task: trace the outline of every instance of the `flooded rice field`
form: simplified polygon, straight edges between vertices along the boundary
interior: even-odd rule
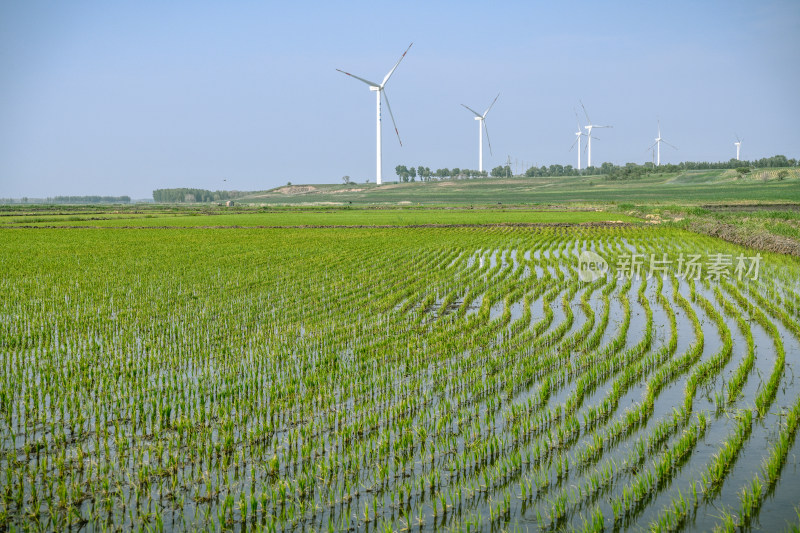
[[[797,426],[800,421],[800,262],[784,256],[765,254],[692,233],[653,227],[459,227],[455,228],[36,230],[7,231],[0,247],[0,528],[43,531],[186,530],[342,531],[659,530],[784,530],[800,520]],[[606,265],[581,263],[589,250]]]

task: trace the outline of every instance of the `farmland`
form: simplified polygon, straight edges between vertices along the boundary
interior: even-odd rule
[[[632,220],[618,212],[418,212],[400,210],[377,213],[308,213],[258,214],[57,220],[8,217],[0,229],[0,529],[61,530],[413,530],[723,530],[758,528],[777,532],[798,523],[800,390],[800,263],[796,258],[752,250],[672,227],[617,224]],[[578,254],[589,249],[607,261],[609,271],[585,282],[578,274]],[[687,271],[687,261],[696,256],[701,270]],[[488,225],[508,221],[539,226]],[[13,227],[75,225],[83,228]]]
[[[203,209],[180,209],[170,213],[158,208],[118,213],[111,209],[100,210],[90,213],[75,213],[68,210],[58,214],[42,214],[40,209],[32,213],[18,214],[8,213],[0,218],[0,227],[28,226],[119,227],[272,227],[314,226],[405,226],[426,225],[580,223],[613,221],[631,222],[637,219],[613,209],[593,209],[577,210],[551,209],[547,210],[527,208],[503,209],[481,207],[473,209],[366,208],[356,209],[326,208],[246,209],[232,213],[227,208],[217,209],[211,207]]]

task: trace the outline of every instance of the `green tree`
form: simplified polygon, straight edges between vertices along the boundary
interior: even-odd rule
[[[742,178],[751,172],[751,171],[750,167],[742,166],[740,166],[735,169],[739,176],[737,177]]]
[[[395,168],[396,173],[400,181],[408,181],[408,177],[409,173],[408,168],[404,165],[397,165]]]
[[[497,166],[492,169],[491,174],[492,177],[501,177],[505,176],[506,172],[505,168],[502,166]]]

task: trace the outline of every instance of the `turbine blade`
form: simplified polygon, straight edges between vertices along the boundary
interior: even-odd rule
[[[678,148],[675,146],[662,139],[662,142],[667,145],[677,150]]]
[[[576,117],[576,121],[578,126],[578,131],[582,131],[583,127],[581,126],[577,112],[575,108],[573,108],[574,113]]]
[[[403,53],[400,58],[394,66],[385,77],[382,82],[380,86],[383,87],[388,81],[406,54],[413,44],[413,41],[409,46]]]
[[[591,121],[589,117],[585,107],[581,100],[579,98],[579,101],[584,111],[588,123],[591,124]]]
[[[488,113],[491,109],[497,100],[499,96],[500,93],[498,93],[498,94],[490,105],[486,110],[482,116],[484,119]]]
[[[659,142],[656,142],[654,143],[644,151],[649,151],[653,149],[658,143]]]
[[[490,155],[493,155],[490,141],[488,131],[485,120],[482,120],[483,127],[486,135],[487,141],[490,151]]]
[[[335,69],[340,72],[363,82],[369,85],[370,86],[379,87],[379,84],[370,81],[339,69]]]
[[[387,108],[389,112],[395,130],[400,144],[402,147],[402,142],[400,138],[399,133],[389,102],[388,97],[385,90],[382,90],[383,96],[386,102]]]
[[[576,137],[576,139],[572,144],[569,150],[570,151],[574,148],[578,141],[579,137]]]
[[[477,117],[479,118],[483,118],[479,113],[474,110],[463,104],[460,104],[471,112]]]

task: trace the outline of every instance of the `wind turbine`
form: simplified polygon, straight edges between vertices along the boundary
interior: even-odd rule
[[[591,133],[593,128],[610,128],[613,126],[602,125],[598,125],[592,124],[584,105],[583,105],[582,101],[579,100],[583,109],[587,119],[588,125],[584,126],[585,129],[589,131],[587,133],[588,139],[587,143],[588,151],[588,156],[587,167],[592,167],[591,156],[591,141],[592,137]]]
[[[370,90],[376,92],[376,100],[377,104],[376,117],[376,129],[377,133],[376,154],[376,181],[377,185],[382,185],[382,155],[381,151],[382,147],[381,132],[381,95],[383,95],[399,141],[402,147],[402,144],[385,89],[386,84],[410,48],[414,44],[412,42],[391,70],[386,75],[380,84],[365,79],[339,69],[336,70],[363,82],[369,86]]]
[[[661,137],[660,128],[660,119],[658,122],[658,136],[655,140],[655,142],[649,149],[656,147],[657,157],[656,162],[656,166],[660,166],[660,145],[662,142],[673,148],[677,150],[677,148],[666,141]]]
[[[742,142],[742,140],[737,136],[739,135],[735,135],[737,139],[737,142],[732,143],[736,146],[736,159],[740,161],[740,149]]]
[[[490,154],[492,154],[491,146],[488,133],[488,130],[486,126],[485,119],[488,113],[491,109],[498,98],[500,93],[498,94],[483,114],[480,114],[467,106],[463,104],[460,104],[475,115],[475,120],[479,121],[479,171],[483,172],[483,149],[482,144],[483,132],[485,131],[487,139],[487,143],[489,144]]]
[[[578,161],[577,170],[581,170],[581,137],[587,135],[587,134],[583,132],[583,128],[580,124],[578,115],[575,109],[574,110],[578,127],[578,131],[574,133],[576,134],[576,139],[570,149],[570,152],[574,148],[576,143],[578,146]]]

